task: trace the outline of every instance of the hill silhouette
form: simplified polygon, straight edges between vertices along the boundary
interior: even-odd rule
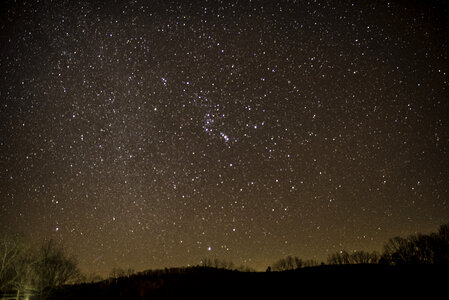
[[[394,295],[400,297],[421,295],[426,296],[437,295],[446,289],[445,275],[449,270],[448,266],[438,265],[411,265],[397,266],[373,264],[359,264],[355,265],[325,265],[280,272],[244,272],[214,268],[204,267],[178,268],[143,272],[127,277],[107,280],[95,283],[86,283],[62,287],[51,295],[50,299],[183,299],[190,298],[213,299],[246,298],[278,299],[283,297],[294,298],[300,298],[306,295],[314,295],[318,297],[331,296],[353,296],[368,297],[377,296],[382,297]]]
[[[421,296],[430,298],[447,294],[447,276],[449,269],[449,224],[442,224],[437,232],[426,234],[414,234],[405,238],[399,237],[390,238],[385,244],[383,252],[347,251],[342,250],[329,256],[326,264],[291,256],[282,258],[267,268],[267,272],[256,272],[245,266],[235,268],[234,263],[215,259],[205,258],[202,262],[202,266],[156,270],[149,270],[137,273],[114,268],[109,279],[103,280],[92,278],[90,283],[83,279],[77,267],[75,258],[67,254],[62,247],[50,240],[34,251],[19,237],[11,240],[4,239],[2,243],[0,278],[0,299],[169,299],[199,298],[203,299],[256,298],[268,299],[291,298],[300,298],[306,295],[316,297],[354,296],[359,298],[388,297],[396,297],[400,298]]]

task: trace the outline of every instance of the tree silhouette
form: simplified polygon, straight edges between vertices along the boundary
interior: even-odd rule
[[[344,250],[330,255],[327,260],[327,263],[333,265],[358,264],[375,264],[379,262],[380,257],[378,253],[374,252],[356,251],[351,254]]]
[[[57,245],[51,240],[43,243],[40,249],[36,250],[32,248],[21,238],[12,238],[5,237],[2,241],[0,253],[1,257],[0,276],[0,291],[5,292],[16,291],[18,299],[22,293],[37,294],[41,299],[45,299],[54,288],[67,283],[73,282],[79,277],[80,273],[77,267],[77,263],[75,258],[67,255],[63,248]]]
[[[433,247],[434,255],[434,263],[441,264],[449,264],[449,223],[440,226],[438,232],[434,238],[434,243]]]
[[[216,258],[212,259],[205,257],[207,258],[202,259],[201,264],[201,266],[211,268],[218,268],[231,270],[235,269],[235,266],[233,262],[232,261],[220,260]]]
[[[412,235],[407,238],[397,237],[391,238],[385,243],[381,261],[383,263],[394,265],[411,264],[449,264],[449,224],[444,224],[439,227],[438,233],[432,233],[427,235],[423,234],[418,234]]]
[[[62,285],[75,282],[79,278],[80,274],[75,257],[68,255],[61,246],[59,246],[52,240],[44,242],[33,264],[34,274],[33,286],[35,287],[38,294],[43,298],[44,298],[55,288]]]
[[[115,279],[123,277],[127,276],[126,275],[126,271],[124,269],[120,268],[116,268],[114,267],[111,271],[109,275],[110,278]]]
[[[303,267],[304,263],[301,259],[297,257],[288,256],[279,260],[273,264],[272,269],[274,271],[283,271],[299,269],[299,268]]]
[[[19,298],[21,294],[33,290],[31,281],[34,276],[34,271],[33,264],[35,260],[35,254],[22,236],[16,235],[13,237],[9,237],[5,235],[1,240],[0,259],[0,292],[11,291],[16,291],[16,298]]]
[[[17,280],[20,275],[17,271],[17,266],[20,261],[24,249],[22,241],[17,238],[11,239],[5,235],[1,240],[0,259],[0,290],[4,290],[10,288],[15,284]]]

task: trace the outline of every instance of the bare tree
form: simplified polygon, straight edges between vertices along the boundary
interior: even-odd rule
[[[129,277],[135,274],[136,273],[134,269],[129,267],[126,272],[126,276]]]
[[[272,267],[272,270],[277,271],[283,271],[299,269],[299,268],[303,267],[304,263],[301,259],[297,257],[288,256],[286,257],[281,259],[274,263]]]
[[[204,267],[209,267],[226,269],[231,270],[235,268],[235,266],[233,262],[231,261],[222,260],[215,258],[213,260],[210,258],[204,258],[203,260],[202,258],[201,265]]]
[[[206,257],[207,258],[204,258],[201,262],[203,267],[211,267],[213,266],[212,261],[211,259]]]
[[[331,265],[356,264],[374,264],[379,262],[379,255],[375,252],[355,251],[351,254],[344,250],[330,255],[327,260],[327,263]]]
[[[1,241],[0,256],[0,290],[4,291],[4,290],[12,288],[18,279],[21,274],[17,271],[17,267],[19,263],[24,252],[24,244],[22,240],[17,237],[12,239],[5,235]]]
[[[111,271],[109,276],[114,279],[120,278],[121,277],[125,277],[126,275],[126,271],[124,269],[120,268],[116,268],[114,267]]]
[[[49,240],[51,241],[44,242],[33,264],[34,273],[33,284],[41,298],[45,298],[53,289],[68,283],[73,283],[79,278],[80,274],[75,257],[68,255],[61,246],[56,245],[55,241]]]
[[[219,268],[221,267],[221,263],[216,257],[213,261],[213,267],[215,268]]]
[[[98,282],[103,280],[103,277],[100,275],[94,272],[87,275],[83,275],[80,281],[80,282],[85,283],[93,283]]]
[[[231,261],[223,261],[221,262],[222,268],[230,270],[234,269],[234,263]]]
[[[435,244],[436,244],[434,248],[435,254],[435,259],[434,263],[445,264],[449,264],[449,223],[440,226],[437,235],[436,233],[437,239],[436,237],[437,241]]]
[[[412,235],[407,238],[396,237],[388,240],[385,244],[381,260],[384,263],[395,265],[404,264],[449,264],[449,224],[444,224],[439,227],[438,233],[424,234],[418,234]]]
[[[287,265],[287,263],[285,259],[283,258],[273,264],[272,270],[277,271],[283,271],[288,270]]]
[[[356,251],[350,255],[350,263],[355,264],[374,264],[378,263],[379,259],[379,255],[375,252],[357,251]]]
[[[350,256],[348,252],[344,250],[341,251],[330,255],[329,256],[327,260],[328,264],[335,265],[350,264]]]
[[[0,290],[5,291],[16,291],[18,299],[22,293],[31,293],[39,295],[41,299],[45,298],[52,289],[67,283],[73,282],[80,275],[75,258],[67,255],[62,247],[57,246],[53,241],[44,242],[41,248],[37,251],[30,247],[23,238],[17,237],[11,238],[5,237],[1,242],[0,257],[1,255],[0,268]]]
[[[303,267],[304,262],[302,261],[303,260],[295,256],[294,259],[294,265],[295,269],[297,269]]]
[[[16,295],[16,298],[20,298],[21,293],[32,290],[31,278],[33,277],[34,269],[33,271],[34,254],[31,249],[22,236],[18,235],[11,237],[5,236],[1,239],[0,254],[0,291],[15,291]]]
[[[293,270],[295,268],[294,265],[294,260],[292,256],[287,256],[285,260],[286,260],[287,271],[288,270]]]

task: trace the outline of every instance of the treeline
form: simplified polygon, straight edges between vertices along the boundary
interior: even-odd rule
[[[411,235],[405,238],[401,237],[397,237],[391,238],[384,244],[382,253],[372,252],[358,251],[351,253],[343,251],[330,255],[327,261],[328,264],[373,264],[399,265],[434,264],[449,264],[449,223],[440,226],[437,232],[428,234],[417,234]]]
[[[381,263],[394,265],[413,264],[449,264],[449,223],[440,226],[438,232],[427,234],[418,234],[412,235],[406,238],[398,237],[391,238],[384,246],[384,250],[379,262]]]
[[[15,299],[28,298],[34,295],[44,300],[56,288],[68,283],[73,283],[79,279],[81,274],[77,266],[76,258],[67,254],[63,247],[51,240],[43,242],[40,247],[33,247],[22,238],[18,236],[11,238],[4,236],[0,242],[0,295],[14,295]]]
[[[197,274],[194,276],[209,278],[205,274],[214,274],[218,276],[233,274],[241,274],[254,273],[254,270],[246,266],[235,266],[233,262],[216,259],[204,258],[199,265],[195,267],[138,272],[131,269],[126,270],[114,268],[110,274],[109,279],[104,280],[98,275],[83,276],[78,269],[75,257],[68,255],[62,246],[52,241],[43,242],[39,247],[33,247],[19,237],[10,238],[4,237],[0,242],[0,296],[7,294],[10,298],[13,292],[16,299],[33,295],[43,299],[57,290],[62,291],[57,288],[67,284],[83,282],[94,284],[98,283],[97,287],[108,289],[111,284],[115,286],[120,282],[131,282],[135,280],[152,280],[152,284],[172,281],[181,278],[183,274]],[[325,264],[329,265],[374,264],[386,266],[409,265],[449,265],[449,223],[440,226],[437,232],[428,234],[416,234],[405,238],[395,237],[388,240],[384,245],[382,253],[374,252],[356,251],[352,252],[342,251],[329,255],[326,262],[319,262],[315,260],[304,260],[294,256],[288,256],[277,261],[267,268],[267,271],[285,271],[301,269]],[[153,287],[149,290],[158,290]],[[245,275],[231,275],[235,276],[247,276]]]
[[[272,266],[267,267],[267,271],[283,271],[294,270],[299,269],[305,267],[311,267],[319,265],[319,263],[315,260],[303,260],[295,256],[288,256],[285,258],[283,258],[277,261]]]
[[[201,262],[201,266],[204,267],[209,268],[213,268],[229,270],[233,270],[243,272],[254,272],[255,270],[247,266],[243,265],[237,266],[231,261],[222,260],[215,258],[214,259],[208,258],[204,258]]]
[[[390,238],[384,245],[382,253],[361,251],[350,252],[343,250],[329,255],[327,259],[327,265],[369,264],[398,265],[432,264],[443,265],[449,264],[449,223],[440,226],[437,232],[428,234],[417,234],[411,235],[407,238],[399,237]],[[317,261],[304,261],[297,257],[288,256],[277,261],[270,267],[266,270],[281,271],[295,270],[305,267],[318,265]]]

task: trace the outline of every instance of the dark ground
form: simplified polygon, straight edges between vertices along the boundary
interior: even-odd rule
[[[346,298],[371,299],[375,298],[388,299],[404,299],[409,297],[431,299],[444,299],[448,296],[449,286],[449,266],[421,265],[413,266],[361,265],[342,265],[340,266],[323,266],[304,268],[295,271],[275,272],[242,272],[211,268],[197,267],[144,272],[128,277],[103,281],[95,283],[67,286],[55,292],[52,299],[183,299],[227,299],[238,298],[253,299],[257,298],[272,299],[312,299],[337,296]]]

